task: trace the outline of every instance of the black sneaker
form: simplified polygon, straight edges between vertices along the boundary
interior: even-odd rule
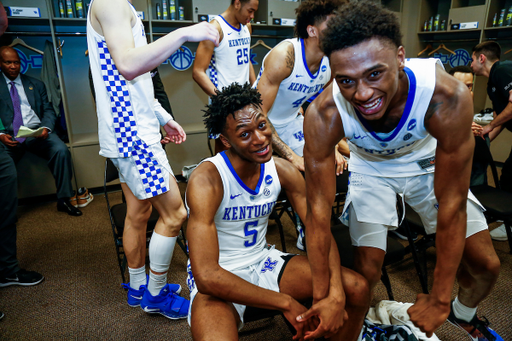
[[[483,320],[479,318],[475,315],[471,321],[469,322],[456,318],[453,312],[453,309],[451,309],[449,316],[447,320],[453,325],[467,332],[468,337],[473,341],[504,341],[495,331],[488,327],[490,322],[483,316]]]
[[[397,236],[397,237],[403,240],[408,240],[406,231],[404,230],[406,229],[401,226],[400,225],[397,229],[389,231],[393,233]],[[410,230],[413,241],[416,241],[418,238],[418,234],[414,230]]]
[[[5,287],[13,285],[27,286],[31,286],[36,285],[40,283],[44,280],[44,277],[40,274],[34,271],[29,271],[22,269],[16,273],[10,276],[5,277],[0,279],[0,287]]]

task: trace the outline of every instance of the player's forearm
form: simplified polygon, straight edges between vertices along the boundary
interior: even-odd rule
[[[512,103],[509,102],[503,111],[489,123],[490,127],[495,128],[507,122],[512,119]]]
[[[289,309],[291,302],[291,296],[262,288],[246,281],[219,266],[217,270],[204,272],[204,275],[194,275],[197,287],[199,292],[208,295],[216,297],[226,301],[259,308],[283,311]]]
[[[341,276],[341,267],[339,253],[336,243],[331,233],[331,245],[329,255],[329,267],[330,275],[329,296],[333,297],[338,301],[345,301],[345,295],[342,283]]]
[[[208,96],[210,96],[214,95],[217,89],[205,72],[206,71],[198,70],[193,70],[193,78],[194,80]]]
[[[438,260],[434,272],[434,282],[431,294],[441,302],[445,304],[450,302],[452,290],[458,268],[460,264],[465,244],[467,215],[466,210],[466,197],[459,200],[455,199],[449,203],[444,204],[440,201],[439,206],[436,239],[436,250]]]
[[[183,44],[187,41],[186,31],[182,29],[177,29],[150,44],[134,48],[129,49],[122,54],[118,60],[115,60],[116,66],[121,74],[128,80],[132,80],[134,78],[152,70],[161,64]]]
[[[320,300],[326,297],[329,293],[329,289],[331,277],[330,271],[331,261],[331,245],[332,235],[330,231],[330,219],[317,219],[317,217],[313,217],[312,211],[308,210],[306,221],[306,237],[308,252],[308,258],[312,272],[313,284],[313,298],[316,300]],[[329,211],[326,216],[324,211],[318,215],[321,217],[330,217],[331,212]]]
[[[271,129],[272,133],[272,142],[273,150],[276,152],[282,157],[291,162],[295,154],[292,150],[287,144],[282,141],[270,120],[269,118],[267,121]]]

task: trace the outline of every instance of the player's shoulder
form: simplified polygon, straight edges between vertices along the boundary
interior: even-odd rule
[[[217,168],[213,163],[208,161],[204,161],[199,164],[194,170],[190,176],[187,187],[193,189],[205,190],[212,189],[216,187],[220,184],[222,187],[222,180],[219,172]]]
[[[324,88],[324,89],[310,105],[307,110],[308,113],[312,113],[316,115],[320,115],[326,117],[337,113],[337,109],[336,104],[334,100],[333,93],[333,89],[334,79],[328,86]]]
[[[436,64],[436,80],[434,92],[431,102],[444,102],[446,103],[458,100],[460,96],[467,92],[469,93],[468,88],[464,84],[448,73],[445,70],[442,66]]]

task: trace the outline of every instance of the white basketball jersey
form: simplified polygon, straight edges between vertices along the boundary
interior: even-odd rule
[[[204,160],[214,163],[222,179],[224,195],[214,219],[217,230],[219,246],[219,263],[225,270],[233,270],[246,267],[262,260],[267,252],[266,248],[267,244],[266,237],[268,218],[274,207],[281,188],[275,164],[273,159],[266,163],[261,165],[259,182],[255,190],[248,188],[235,172],[226,154],[222,152],[211,158]]]
[[[157,143],[161,140],[160,129],[160,123],[154,111],[154,92],[151,77],[149,72],[137,77],[131,81],[126,80],[118,71],[110,54],[104,37],[97,33],[92,26],[90,20],[90,14],[87,15],[87,39],[90,65],[96,96],[96,108],[98,119],[98,131],[100,147],[100,155],[110,158],[127,157],[133,149],[133,142],[139,139],[150,145]],[[135,8],[130,4],[137,21],[132,29],[135,47],[145,46],[147,42],[143,23],[137,15]]]
[[[223,39],[217,48],[215,46],[208,70],[210,79],[216,88],[220,90],[234,82],[243,84],[249,81],[249,68],[251,61],[250,46],[251,42],[251,38],[248,26],[240,24],[239,30],[232,26],[219,14],[215,19],[219,24],[223,33]]]
[[[283,80],[279,87],[278,92],[273,104],[268,113],[268,116],[274,125],[284,125],[292,121],[298,113],[303,103],[320,91],[330,79],[331,72],[328,58],[324,56],[317,72],[313,75],[309,69],[306,60],[304,41],[303,39],[292,38],[283,41],[293,43],[295,57],[294,66],[291,75]],[[264,59],[257,79],[253,87],[256,87],[264,70],[267,54]]]
[[[387,177],[408,177],[433,172],[435,163],[435,154],[437,142],[427,131],[424,124],[424,118],[434,92],[436,81],[436,64],[442,65],[438,59],[406,59],[404,70],[409,80],[409,92],[403,114],[397,127],[390,134],[378,134],[374,132],[369,124],[361,115],[341,94],[337,83],[333,81],[333,96],[342,120],[345,134],[349,141],[351,156],[349,166],[350,171],[369,175]]]

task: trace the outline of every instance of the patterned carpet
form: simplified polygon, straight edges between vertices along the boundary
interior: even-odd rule
[[[18,211],[18,257],[24,269],[40,271],[46,278],[42,284],[34,287],[9,287],[0,289],[0,309],[6,316],[0,323],[0,340],[192,340],[186,320],[172,321],[159,316],[150,316],[138,308],[130,308],[126,303],[126,294],[120,285],[121,281],[105,201],[102,195],[98,194],[90,205],[83,209],[83,217],[72,217],[57,211],[55,202],[21,207]],[[502,264],[501,274],[493,292],[480,306],[479,314],[487,317],[496,331],[506,340],[512,340],[511,322],[512,308],[511,282],[512,276],[512,259],[506,242],[493,242]],[[395,299],[404,302],[413,302],[420,288],[413,263],[409,255],[405,260],[388,268]],[[276,317],[248,324],[240,334],[242,340],[291,340],[292,336],[281,317]],[[172,261],[169,280],[184,287],[183,294],[188,297],[185,281],[186,277],[186,256],[177,246]],[[439,339],[447,341],[464,341],[466,336],[446,322],[437,332]],[[296,234],[290,220],[283,218],[287,246],[290,252],[298,252],[295,246]],[[269,228],[268,242],[279,244],[278,227],[273,222]],[[428,254],[429,280],[432,285],[432,272],[435,261],[435,249],[431,249]],[[384,286],[379,284],[374,296],[374,302],[388,298]],[[115,193],[113,197],[120,201],[120,193]]]

